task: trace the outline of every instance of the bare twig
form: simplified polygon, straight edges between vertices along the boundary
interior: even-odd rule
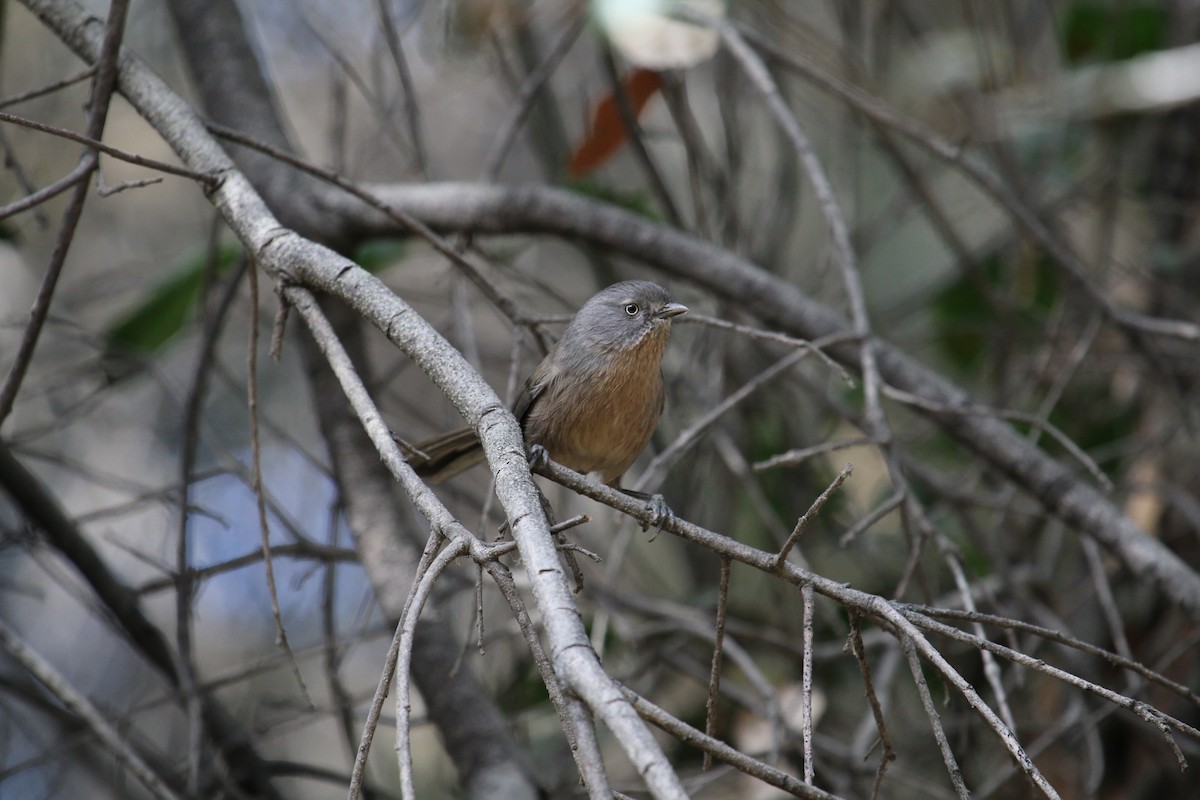
[[[87,197],[87,181],[79,179],[70,198],[48,267],[30,313],[30,318],[4,383],[0,388],[0,426],[9,415],[32,358],[50,309],[51,302]],[[86,134],[89,139],[98,140],[103,133],[111,99],[116,86],[118,56],[129,4],[127,0],[113,0],[110,6],[98,57],[89,105]],[[80,170],[89,175],[100,162],[96,149],[87,147],[80,158]],[[0,119],[8,117],[0,112]]]
[[[387,46],[401,84],[403,95],[402,101],[411,145],[418,172],[427,178],[428,162],[421,128],[420,111],[410,69],[404,53],[400,32],[392,15],[392,4],[384,0],[377,0],[378,15],[381,21]]]
[[[94,168],[94,163],[89,159],[83,159],[66,175],[41,189],[31,192],[21,199],[4,206],[0,206],[0,221],[30,209],[36,208],[69,189],[87,181]]]
[[[485,278],[483,269],[430,227],[409,213],[385,201],[335,172],[310,163],[293,154],[241,132],[215,123],[208,123],[207,128],[216,136],[251,148],[338,187],[389,217],[398,224],[418,235],[461,270],[495,307],[507,316],[514,325],[525,325],[526,319],[513,300],[502,293],[499,288]]]
[[[705,734],[710,737],[714,735],[716,727],[716,707],[720,684],[721,667],[725,630],[731,562],[727,557],[722,557],[717,602],[714,645],[706,705]],[[706,751],[704,756],[702,769],[706,771],[712,767],[712,754]]]
[[[629,688],[623,688],[624,693],[641,716],[686,744],[694,746],[749,775],[798,797],[810,800],[837,800],[837,796],[807,784],[763,762],[753,758],[683,722]]]
[[[885,516],[903,504],[905,496],[902,492],[896,492],[849,528],[843,534],[839,540],[839,544],[844,548],[856,539],[859,534],[868,529]]]
[[[138,779],[154,796],[163,800],[175,800],[181,798],[108,721],[96,706],[82,694],[50,663],[28,646],[16,632],[0,618],[0,644],[9,655],[53,694],[69,711],[77,716],[95,735],[102,745]]]
[[[651,191],[672,227],[683,228],[683,219],[655,161],[646,146],[644,134],[617,70],[616,63],[608,43],[603,43],[600,50],[600,57],[621,122],[625,129],[634,155],[645,176]]]
[[[806,783],[812,784],[814,780],[815,767],[813,749],[813,727],[814,723],[812,705],[813,667],[813,646],[814,642],[813,625],[814,597],[812,585],[804,582],[801,586],[803,629],[802,688],[802,746],[804,779]]]
[[[485,180],[493,181],[498,177],[501,167],[533,105],[539,91],[544,88],[555,70],[569,51],[583,30],[587,21],[587,14],[578,13],[574,15],[559,37],[551,46],[540,64],[526,77],[513,104],[509,117],[501,126],[486,157],[481,173]]]
[[[406,614],[402,612],[387,652],[379,680],[366,717],[351,774],[348,791],[348,800],[358,800],[362,789],[366,763],[382,711],[383,704],[395,673]],[[445,538],[435,531],[430,537],[414,576],[414,585],[423,577],[436,556]]]
[[[258,278],[253,259],[247,259],[250,312],[247,369],[247,397],[252,459],[252,490],[255,497],[267,586],[276,632],[276,643],[286,654],[301,695],[310,710],[315,710],[315,706],[309,693],[294,653],[288,641],[280,607],[270,544],[270,531],[263,487],[258,417],[257,368],[258,322]]]
[[[890,765],[896,758],[890,739],[880,703],[875,689],[862,640],[860,624],[861,616],[856,613],[850,613],[850,631],[848,643],[851,651],[857,661],[864,685],[864,689],[868,700],[882,747],[880,763],[877,769],[871,795],[872,800],[877,799],[884,775]]]
[[[96,70],[95,66],[90,66],[71,76],[35,89],[5,98],[0,99],[0,110],[23,102],[45,96],[88,79],[94,75]]]
[[[470,548],[466,538],[458,538],[442,548],[432,560],[419,579],[414,581],[403,615],[397,630],[397,656],[394,668],[396,683],[396,743],[402,797],[406,800],[415,800],[416,796],[413,771],[410,734],[411,710],[409,679],[413,642],[417,620],[433,588],[434,583],[441,574],[453,561],[467,552]]]
[[[698,324],[719,329],[733,331],[759,340],[776,342],[793,347],[804,348],[808,350],[832,370],[836,371],[849,388],[856,386],[856,382],[847,369],[829,357],[824,348],[831,345],[859,339],[856,334],[844,334],[831,337],[824,337],[818,342],[794,337],[780,332],[760,329],[692,311],[677,321],[682,324]]]
[[[3,127],[0,127],[0,153],[4,167],[12,173],[20,188],[27,196],[35,194],[38,190],[18,158],[15,150],[4,131]],[[33,215],[36,222],[42,229],[49,229],[51,224],[50,219],[45,210],[35,205],[33,209]],[[6,216],[6,212],[0,208],[0,220]]]
[[[751,378],[743,385],[709,410],[685,430],[666,448],[655,456],[639,478],[634,488],[641,490],[657,485],[673,464],[710,428],[734,407],[748,398],[757,390],[807,356],[810,351],[806,349],[798,349],[787,354]]]
[[[1060,430],[1041,415],[1006,409],[995,409],[980,405],[959,406],[937,403],[891,386],[885,385],[884,392],[887,396],[904,403],[942,414],[974,415],[989,416],[1030,424],[1039,430],[1047,433],[1082,465],[1105,492],[1111,492],[1113,488],[1112,482],[1087,453]]]
[[[940,720],[940,716],[933,702],[920,660],[910,640],[906,637],[901,637],[900,642],[906,657],[924,710],[943,758],[944,763],[956,793],[961,800],[967,800],[970,795]],[[1057,794],[1051,794],[1050,797],[1057,797]]]
[[[850,608],[879,619],[896,629],[898,637],[907,637],[914,647],[963,697],[1018,763],[1023,772],[1049,795],[1054,791],[1012,733],[982,699],[972,685],[920,634],[917,626],[895,605],[877,596],[856,590],[801,568],[789,561],[776,567],[776,554],[753,548],[678,518],[663,525],[663,530],[757,568],[780,576],[797,585],[810,581],[815,591]],[[549,460],[537,466],[536,472],[645,522],[650,522],[651,513],[643,503],[616,490],[587,481],[585,477]],[[981,642],[976,646],[996,649],[997,645]],[[970,636],[955,629],[950,629],[963,636]]]
[[[847,464],[839,473],[830,484],[814,501],[809,508],[798,520],[796,525],[776,557],[776,564],[781,565],[787,558],[791,550],[804,532],[807,526],[828,500],[853,472],[853,464]]]
[[[937,158],[953,165],[1008,212],[1015,222],[1039,243],[1072,280],[1109,318],[1130,330],[1192,341],[1200,341],[1200,326],[1185,321],[1155,318],[1116,306],[1093,285],[1082,262],[1051,230],[1032,209],[990,172],[964,153],[963,148],[947,141],[919,123],[895,111],[857,87],[822,70],[793,51],[782,48],[759,34],[743,29],[742,33],[758,47],[775,59],[841,98],[874,122],[896,130]]]
[[[7,122],[82,144],[91,149],[125,162],[173,175],[190,179],[205,187],[210,187],[216,179],[213,175],[207,175],[174,165],[134,154],[104,143],[96,136],[81,134],[62,128],[41,123],[22,117],[0,112],[0,122]]]
[[[815,456],[830,452],[853,447],[875,444],[873,440],[863,437],[858,437],[849,439],[833,440],[820,444],[804,448],[796,448],[752,465],[754,471],[758,472],[782,466],[796,466]]]
[[[1185,699],[1200,709],[1200,695],[1187,686],[1172,680],[1140,663],[1118,653],[1104,649],[1067,635],[1060,631],[1023,621],[995,615],[956,609],[938,608],[914,604],[904,606],[929,617],[977,622],[1031,635],[1098,657],[1112,664],[1135,673],[1142,678],[1163,687]]]

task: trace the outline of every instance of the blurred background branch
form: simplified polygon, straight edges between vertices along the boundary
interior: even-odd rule
[[[346,789],[368,705],[413,582],[446,532],[470,557],[446,560],[412,634],[411,774],[416,796],[909,797],[1121,796],[1185,796],[1200,743],[1200,497],[1197,333],[1200,319],[1200,129],[1194,68],[1200,11],[1184,2],[646,2],[180,0],[107,8],[108,26],[66,0],[0,4],[0,210],[0,533],[0,613],[9,646],[0,664],[0,796],[323,796]],[[574,597],[502,409],[576,307],[605,283],[632,276],[657,280],[712,325],[677,324],[665,363],[669,405],[653,445],[625,481],[661,490],[679,518],[659,536],[638,533],[643,504],[546,465],[542,490],[560,519],[587,512],[557,543],[601,558],[572,565],[584,587]],[[309,708],[277,647],[262,565],[246,398],[247,293],[239,272],[251,256],[287,297],[312,290],[329,325],[320,348],[303,331],[317,316],[280,313],[283,361],[257,370],[262,488],[283,624],[317,708]],[[483,429],[493,465],[431,490],[405,471],[396,446],[463,423]],[[360,786],[367,799],[402,793],[386,710]],[[327,367],[335,340],[358,382],[349,392]],[[854,467],[817,514],[805,513],[849,461]],[[484,549],[506,521],[521,548]],[[668,734],[652,740],[634,713]]]

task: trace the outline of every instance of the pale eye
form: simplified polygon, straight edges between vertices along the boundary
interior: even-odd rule
[[[637,316],[640,310],[639,305],[632,303],[625,306],[624,311],[630,316]]]

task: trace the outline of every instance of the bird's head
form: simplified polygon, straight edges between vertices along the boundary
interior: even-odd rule
[[[584,346],[589,350],[610,353],[627,351],[652,342],[664,346],[670,330],[672,318],[688,312],[687,306],[672,301],[664,287],[650,281],[632,280],[614,284],[597,293],[580,309],[564,334],[564,343],[569,340]]]

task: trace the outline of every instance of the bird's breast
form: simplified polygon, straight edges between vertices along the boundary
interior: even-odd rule
[[[565,372],[555,376],[533,405],[526,419],[525,433],[528,444],[539,444],[545,447],[552,459],[581,472],[598,472],[605,483],[616,482],[644,449],[657,425],[664,405],[664,393],[660,366],[662,347],[658,342],[646,341],[628,351],[599,359],[592,369]]]

